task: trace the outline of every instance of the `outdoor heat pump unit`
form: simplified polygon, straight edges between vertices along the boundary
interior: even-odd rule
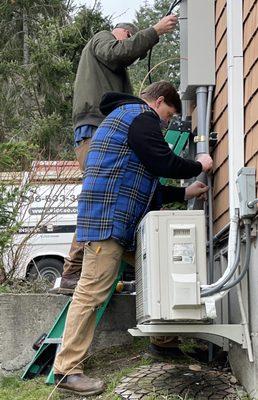
[[[147,214],[140,224],[137,233],[136,272],[136,316],[138,324],[158,324],[184,321],[199,322],[207,319],[204,305],[201,304],[200,285],[206,284],[206,236],[204,211],[190,210],[180,211],[155,211]]]

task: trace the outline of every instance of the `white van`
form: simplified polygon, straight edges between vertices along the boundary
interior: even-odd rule
[[[35,162],[30,173],[23,173],[20,182],[20,187],[25,188],[19,210],[18,217],[20,224],[19,232],[15,235],[12,244],[5,255],[5,268],[7,272],[13,271],[15,276],[20,278],[41,276],[47,278],[52,282],[62,274],[64,259],[68,255],[76,227],[77,213],[77,203],[78,197],[81,191],[82,180],[82,176],[77,162],[71,161],[59,161],[53,162],[48,161],[44,162]]]

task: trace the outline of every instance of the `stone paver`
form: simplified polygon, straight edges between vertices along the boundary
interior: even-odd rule
[[[122,399],[129,400],[145,399],[151,395],[178,395],[192,399],[203,400],[225,400],[230,398],[232,400],[239,398],[237,394],[239,386],[230,382],[232,374],[209,369],[208,367],[201,365],[199,370],[194,371],[189,369],[189,365],[178,365],[166,363],[156,363],[152,365],[140,367],[131,374],[122,379],[120,384],[115,391]]]

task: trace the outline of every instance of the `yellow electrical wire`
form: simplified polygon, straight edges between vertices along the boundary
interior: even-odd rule
[[[153,66],[150,71],[146,74],[141,84],[140,89],[138,95],[138,97],[140,97],[143,87],[144,84],[149,75],[159,66],[164,63],[170,60],[188,60],[188,58],[182,57],[171,57],[169,58],[164,60]]]

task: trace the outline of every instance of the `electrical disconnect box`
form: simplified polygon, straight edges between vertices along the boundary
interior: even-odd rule
[[[215,0],[182,0],[180,7],[180,52],[182,57],[180,66],[181,84],[180,89],[183,100],[194,100],[196,88],[200,86],[204,86],[215,85]]]
[[[138,323],[157,323],[179,321],[195,321],[206,319],[206,313],[200,298],[200,285],[206,284],[206,244],[205,219],[203,210],[187,210],[185,211],[157,211],[148,213],[140,223],[137,233],[136,272],[136,315]]]
[[[256,172],[254,168],[243,167],[239,170],[238,174],[237,183],[240,211],[240,218],[247,218],[251,216],[255,216],[257,210],[256,207],[251,207],[247,205],[256,198]]]

